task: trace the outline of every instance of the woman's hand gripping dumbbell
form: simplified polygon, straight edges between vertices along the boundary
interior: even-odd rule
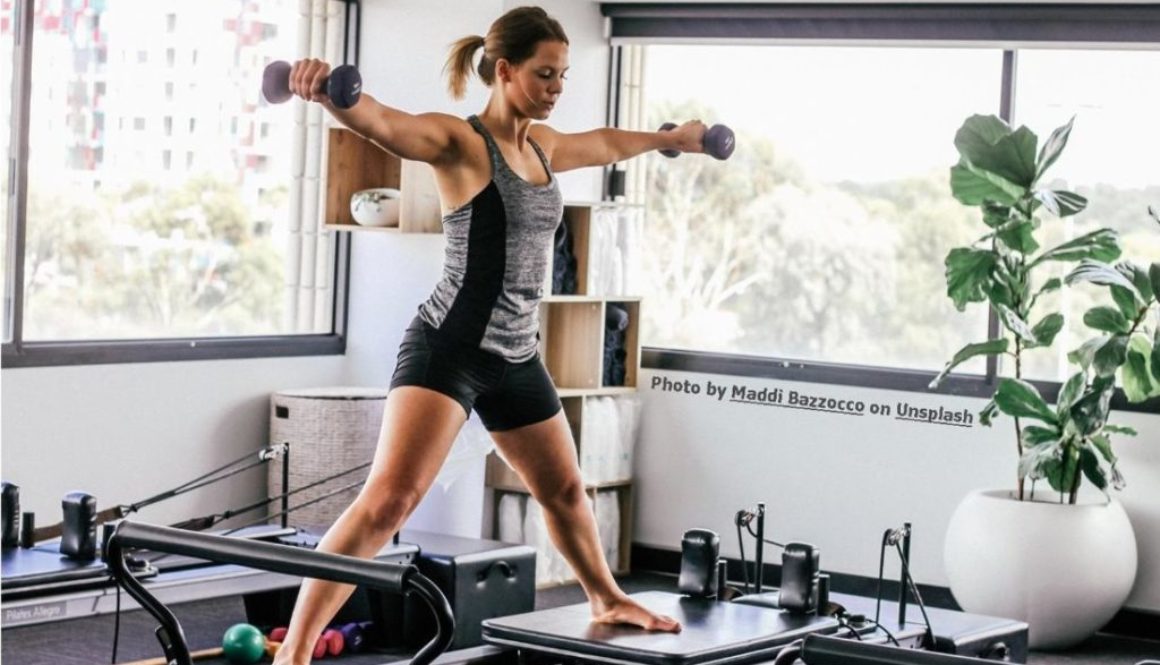
[[[700,131],[700,147],[703,152],[710,155],[719,160],[729,159],[735,148],[735,136],[733,131],[725,125],[716,124],[705,130],[703,124],[698,119],[679,126],[671,122],[664,123],[657,131],[676,131],[682,133]],[[660,153],[669,158],[674,158],[690,149],[661,149]]]
[[[285,61],[274,61],[264,69],[262,89],[263,94],[268,103],[277,104],[285,102],[295,95],[310,101],[324,101],[325,96],[337,109],[350,109],[358,102],[361,91],[361,76],[353,65],[342,65],[331,71],[328,63],[315,59],[307,59],[291,64]]]

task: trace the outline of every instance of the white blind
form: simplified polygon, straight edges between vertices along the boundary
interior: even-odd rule
[[[286,328],[294,332],[312,332],[330,327],[333,309],[334,233],[324,229],[322,201],[325,201],[324,156],[326,132],[333,121],[319,104],[295,102],[295,110],[289,214],[289,232],[286,256]],[[343,44],[344,3],[338,0],[299,0],[299,41],[295,58],[319,58],[335,66],[341,63]]]

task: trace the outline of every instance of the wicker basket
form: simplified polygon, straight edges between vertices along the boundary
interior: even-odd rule
[[[330,387],[279,391],[271,396],[270,419],[271,443],[289,443],[289,490],[293,490],[372,460],[379,435],[387,393],[386,389],[350,387]],[[353,500],[370,471],[368,466],[289,497],[290,509],[289,522],[295,526],[328,528]],[[279,458],[268,464],[268,496],[272,497],[282,493],[283,460]],[[353,486],[330,497],[296,510],[297,506],[348,485]],[[269,513],[273,514],[281,510],[281,501],[270,503]]]

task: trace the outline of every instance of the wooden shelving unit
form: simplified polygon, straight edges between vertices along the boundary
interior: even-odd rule
[[[570,202],[565,205],[563,223],[567,225],[576,261],[576,294],[552,294],[550,266],[545,292],[550,294],[541,301],[541,354],[558,390],[584,472],[585,446],[589,438],[584,430],[585,410],[591,399],[636,395],[640,360],[639,332],[641,300],[639,296],[595,295],[590,270],[593,263],[593,217],[597,209],[621,204]],[[595,503],[598,494],[615,493],[619,507],[618,560],[609,562],[615,574],[629,572],[633,527],[633,482],[630,474],[625,478],[586,483],[586,488]],[[625,332],[625,385],[605,385],[603,380],[606,312],[611,303],[618,303],[628,311],[629,325]],[[492,538],[499,538],[498,508],[501,497],[506,494],[530,494],[524,484],[499,456],[493,453],[487,462],[486,485],[492,492],[492,523],[484,528]]]
[[[331,230],[397,233],[442,233],[441,209],[433,171],[428,164],[398,158],[371,141],[345,128],[336,127],[328,129],[327,174],[327,194],[324,212],[324,227]],[[350,199],[355,192],[376,187],[398,188],[401,193],[399,227],[373,227],[363,226],[354,221],[350,211]]]

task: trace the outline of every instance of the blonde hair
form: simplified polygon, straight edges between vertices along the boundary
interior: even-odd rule
[[[452,43],[444,71],[448,77],[448,89],[454,100],[462,99],[466,92],[466,86],[472,70],[472,62],[475,52],[482,47],[485,51],[474,71],[489,88],[494,83],[496,62],[500,59],[506,59],[515,66],[533,57],[537,45],[542,41],[558,41],[568,44],[568,39],[560,23],[538,7],[519,7],[509,11],[491,24],[486,37],[476,35],[464,37]]]

